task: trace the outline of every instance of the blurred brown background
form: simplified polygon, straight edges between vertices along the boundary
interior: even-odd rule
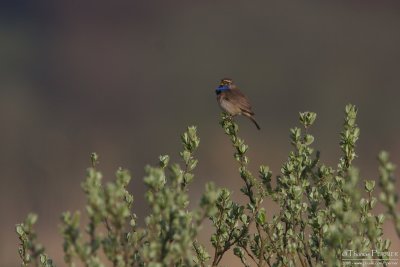
[[[297,125],[298,112],[309,110],[318,112],[318,119],[312,130],[316,137],[315,147],[322,151],[322,161],[336,166],[340,152],[338,144],[344,106],[350,102],[358,106],[361,132],[356,163],[360,168],[363,178],[371,179],[377,176],[376,154],[382,149],[389,150],[396,165],[400,165],[400,116],[400,5],[398,1],[314,1],[294,0],[254,1],[135,1],[1,0],[0,17],[0,159],[1,175],[0,198],[0,266],[19,266],[14,225],[22,220],[30,210],[40,215],[37,230],[50,255],[62,266],[62,245],[57,225],[61,211],[83,209],[85,201],[80,186],[92,151],[98,152],[105,180],[111,180],[118,166],[130,169],[134,178],[131,185],[136,201],[136,211],[143,223],[147,205],[143,202],[143,167],[148,163],[155,164],[159,154],[169,154],[176,160],[180,147],[179,136],[188,124],[198,125],[202,144],[197,154],[200,160],[192,193],[195,204],[207,180],[212,180],[233,190],[235,198],[239,199],[240,182],[229,142],[218,124],[220,111],[215,100],[214,89],[222,76],[232,77],[251,100],[262,130],[258,132],[250,121],[240,118],[241,134],[250,146],[251,166],[255,172],[259,164],[269,164],[276,175],[291,148],[288,139],[289,128]],[[393,249],[400,250],[399,240],[395,237],[392,225],[387,224],[386,234],[392,238]]]

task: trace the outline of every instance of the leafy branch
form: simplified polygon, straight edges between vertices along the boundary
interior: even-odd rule
[[[374,260],[388,266],[391,241],[383,238],[383,226],[386,216],[394,221],[397,233],[400,238],[400,215],[397,209],[398,195],[395,189],[394,166],[386,152],[379,153],[379,185],[381,189],[379,199],[386,208],[386,214],[375,214],[377,201],[375,180],[361,179],[359,170],[353,165],[356,155],[356,145],[360,132],[356,123],[357,109],[353,104],[345,107],[345,117],[339,143],[342,153],[338,166],[333,167],[323,163],[319,152],[313,148],[314,140],[311,130],[316,120],[316,114],[312,112],[300,112],[299,117],[300,126],[290,129],[291,150],[274,181],[269,166],[260,166],[256,176],[249,169],[248,147],[239,134],[239,129],[233,118],[223,113],[220,124],[235,150],[233,155],[238,165],[238,173],[243,185],[240,191],[247,197],[243,204],[232,201],[232,192],[208,182],[196,208],[189,208],[189,186],[195,176],[194,172],[198,163],[195,153],[200,143],[196,127],[191,126],[180,136],[183,148],[180,154],[183,165],[171,163],[168,155],[160,155],[158,166],[145,166],[146,175],[143,180],[147,188],[145,194],[149,210],[144,226],[138,225],[133,196],[128,190],[131,179],[129,171],[121,168],[117,170],[113,181],[104,184],[102,174],[98,169],[99,157],[95,152],[91,156],[91,165],[82,184],[82,188],[87,200],[85,212],[89,220],[86,226],[81,226],[81,212],[64,212],[61,217],[61,232],[63,236],[64,261],[69,266],[101,267],[106,266],[124,267],[199,266],[219,266],[228,252],[233,252],[243,266],[311,266],[341,266],[349,263],[349,251],[360,252],[374,251],[379,252]],[[56,266],[46,254],[44,247],[39,243],[34,228],[38,216],[30,213],[24,222],[15,226],[20,243],[19,253],[23,266],[48,267]],[[197,240],[200,230],[208,218],[213,228],[209,244],[202,245]],[[279,208],[274,214],[270,202]]]

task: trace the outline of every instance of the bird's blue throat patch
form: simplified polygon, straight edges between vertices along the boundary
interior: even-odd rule
[[[220,85],[220,86],[216,88],[216,93],[217,95],[224,91],[230,90],[228,85]]]

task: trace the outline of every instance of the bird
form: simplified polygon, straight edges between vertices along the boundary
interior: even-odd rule
[[[217,97],[218,103],[222,110],[229,114],[231,116],[242,115],[250,119],[254,123],[258,130],[262,129],[256,121],[254,117],[255,113],[252,110],[252,108],[248,99],[238,88],[233,82],[233,80],[229,78],[224,78],[220,80],[220,84],[215,90]]]

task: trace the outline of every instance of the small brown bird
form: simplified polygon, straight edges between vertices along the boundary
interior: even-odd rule
[[[226,112],[232,116],[243,115],[249,118],[256,126],[259,131],[260,127],[256,121],[254,117],[254,113],[248,99],[237,87],[230,78],[225,78],[221,80],[219,87],[216,88],[217,100],[221,108]]]

